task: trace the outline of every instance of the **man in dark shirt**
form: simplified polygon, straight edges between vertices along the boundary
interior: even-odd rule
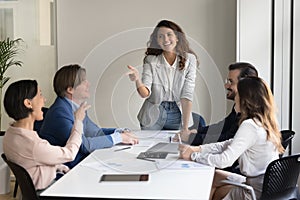
[[[238,127],[238,123],[240,114],[235,108],[235,106],[233,106],[231,113],[224,119],[218,123],[202,127],[199,125],[198,129],[196,133],[192,131],[187,135],[181,135],[182,140],[185,141],[194,146],[203,144],[207,143],[218,142],[224,141],[234,137],[234,136],[237,131]],[[232,63],[228,68],[229,70],[228,76],[225,82],[225,88],[227,91],[227,99],[234,100],[237,92],[237,85],[239,80],[245,77],[250,76],[258,76],[258,73],[255,67],[249,63],[243,62]]]
[[[202,126],[199,124],[197,132],[192,130],[186,135],[181,134],[182,141],[185,141],[194,146],[196,146],[209,143],[225,141],[234,137],[238,129],[240,116],[239,110],[236,109],[234,105],[231,112],[227,117],[221,121],[217,123],[206,126]],[[258,73],[255,67],[249,63],[243,62],[232,63],[228,68],[229,70],[228,76],[226,80],[224,85],[227,92],[226,98],[233,101],[237,93],[237,85],[239,80],[245,77],[250,76],[258,76]],[[232,166],[226,168],[222,170],[238,173],[240,173],[237,160]]]

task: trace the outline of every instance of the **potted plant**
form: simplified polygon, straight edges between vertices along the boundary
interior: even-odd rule
[[[5,72],[12,66],[17,66],[21,67],[23,63],[19,60],[16,58],[20,51],[21,50],[20,45],[23,40],[21,38],[15,39],[14,40],[9,38],[6,39],[0,42],[0,102],[0,132],[1,130],[1,123],[2,103],[2,90],[4,86],[8,81],[10,77],[5,76]]]

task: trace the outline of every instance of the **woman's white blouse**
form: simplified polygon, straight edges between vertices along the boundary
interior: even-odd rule
[[[265,173],[265,171],[269,163],[279,157],[278,151],[276,150],[275,146],[271,141],[267,140],[267,134],[265,129],[260,125],[255,123],[253,119],[248,119],[243,121],[238,130],[234,138],[223,142],[213,143],[209,144],[201,145],[201,153],[197,153],[196,161],[202,163],[219,168],[224,168],[230,166],[238,159],[241,173],[246,176],[251,177],[257,176]]]

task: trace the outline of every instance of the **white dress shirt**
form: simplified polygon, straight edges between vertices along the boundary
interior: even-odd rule
[[[269,163],[279,157],[279,154],[274,145],[271,141],[267,140],[267,133],[265,129],[259,123],[255,123],[254,119],[248,119],[243,121],[238,130],[234,138],[223,142],[213,143],[209,144],[201,145],[201,153],[197,153],[195,161],[219,168],[224,168],[230,166],[238,159],[241,173],[248,177],[254,177],[265,173],[265,171]]]

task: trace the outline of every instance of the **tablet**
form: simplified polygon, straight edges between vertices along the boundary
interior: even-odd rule
[[[99,182],[114,181],[148,181],[149,179],[149,174],[103,174],[101,177]]]

